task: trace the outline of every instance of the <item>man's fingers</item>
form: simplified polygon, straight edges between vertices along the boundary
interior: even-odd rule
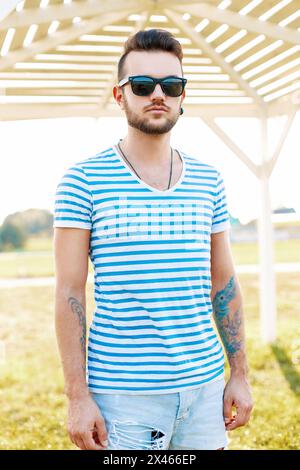
[[[226,430],[229,431],[233,430],[239,427],[240,426],[242,426],[242,422],[237,418],[233,418],[226,426]]]
[[[104,419],[102,418],[100,418],[95,421],[95,429],[97,433],[100,444],[105,448],[107,447],[108,443],[108,436],[107,431],[105,425]]]
[[[225,422],[225,424],[231,422],[232,418],[232,410],[233,402],[232,400],[226,399],[223,403],[223,414]]]
[[[78,448],[82,450],[86,450],[85,444],[84,443],[81,437],[79,435],[75,437],[74,436],[73,441]]]
[[[86,451],[87,450],[103,450],[103,447],[95,442],[92,436],[93,436],[93,431],[91,430],[82,435],[82,439],[84,443]]]
[[[71,430],[68,430],[68,433],[71,441],[74,445],[83,450],[85,450],[84,447],[83,441],[81,440],[79,432],[78,434],[73,433]]]
[[[88,431],[90,432],[80,433],[79,433],[71,439],[74,444],[79,448],[82,450],[103,450],[103,447],[95,442],[93,438],[93,430]]]
[[[241,406],[237,406],[237,413],[233,420],[226,425],[226,429],[228,430],[232,430],[245,425],[249,420],[250,416],[250,412],[247,406],[243,407]]]
[[[100,418],[94,422],[94,427],[90,426],[90,428],[86,431],[80,431],[68,430],[69,436],[72,442],[79,448],[83,450],[105,450],[108,444],[105,423],[103,418]]]

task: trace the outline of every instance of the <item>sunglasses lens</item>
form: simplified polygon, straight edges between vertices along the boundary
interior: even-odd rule
[[[183,92],[184,86],[183,82],[179,79],[173,78],[169,78],[165,80],[164,80],[162,84],[163,86],[163,90],[165,94],[171,97],[176,97],[180,96]]]
[[[150,77],[144,76],[140,76],[138,77],[133,77],[131,81],[131,85],[133,93],[139,96],[148,96],[154,91],[156,83]],[[180,96],[183,92],[184,88],[184,83],[181,79],[174,77],[170,77],[161,81],[162,91],[168,96],[172,97],[176,97]]]
[[[153,92],[154,88],[154,84],[152,80],[150,78],[144,77],[137,77],[132,79],[131,84],[133,93],[139,96],[145,96],[149,95]]]

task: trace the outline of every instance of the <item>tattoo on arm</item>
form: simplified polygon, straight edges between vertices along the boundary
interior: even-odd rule
[[[239,307],[234,313],[230,313],[230,309],[229,304],[231,300],[233,300],[236,295],[236,288],[233,275],[225,287],[225,288],[217,292],[212,302],[215,315],[216,324],[227,353],[229,357],[233,356],[236,352],[240,350],[242,346],[241,331],[240,327],[242,326],[241,311]]]
[[[79,324],[82,328],[82,334],[80,338],[81,348],[83,355],[84,361],[84,365],[82,366],[84,373],[86,369],[85,360],[86,362],[86,318],[83,306],[82,305],[76,298],[72,297],[71,296],[68,300],[68,301],[72,310],[74,314],[76,314],[79,320]]]

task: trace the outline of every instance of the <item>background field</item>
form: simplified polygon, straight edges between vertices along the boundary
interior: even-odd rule
[[[27,246],[25,251],[0,253],[0,278],[25,277],[54,276],[54,263],[52,251],[52,240],[47,238],[45,239],[35,239],[33,238],[28,240]],[[300,262],[300,239],[294,239],[290,240],[277,240],[275,243],[275,262]],[[256,243],[250,243],[232,243],[232,249],[234,260],[236,264],[258,264],[258,248]],[[92,267],[90,263],[90,272],[92,272]]]
[[[24,287],[0,289],[0,400],[1,418],[0,449],[75,449],[74,445],[70,442],[66,430],[66,401],[63,391],[63,379],[54,332],[54,287]],[[243,274],[239,275],[243,295],[247,337],[247,348],[250,371],[250,377],[255,405],[250,422],[247,426],[229,433],[229,449],[300,449],[300,328],[299,317],[300,295],[300,273],[277,274],[278,340],[274,346],[268,346],[261,343],[258,310],[259,283],[257,275]],[[48,252],[42,256],[29,254],[15,255],[4,254],[2,260],[7,256],[4,267],[1,261],[1,276],[6,278],[15,274],[18,261],[27,268],[27,275],[52,275],[52,269],[49,261],[52,255]],[[277,242],[276,255],[278,261],[296,261],[299,256],[299,240],[288,243]],[[254,245],[233,246],[236,264],[255,262],[256,257]],[[88,323],[90,323],[94,306],[92,284],[88,283],[87,289]],[[228,367],[226,363],[226,373],[228,378]]]

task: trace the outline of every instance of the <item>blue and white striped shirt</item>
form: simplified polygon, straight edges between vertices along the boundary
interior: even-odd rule
[[[222,347],[212,323],[210,256],[210,235],[230,228],[224,183],[218,169],[180,151],[183,164],[181,178],[168,190],[159,190],[142,181],[132,170],[114,145],[94,156],[76,163],[65,172],[57,186],[54,213],[54,227],[74,227],[91,230],[89,255],[94,268],[94,287],[95,309],[88,339],[88,371],[87,378],[90,391],[97,393],[149,394],[168,393],[197,388],[208,382],[221,379],[224,375],[224,356]]]

